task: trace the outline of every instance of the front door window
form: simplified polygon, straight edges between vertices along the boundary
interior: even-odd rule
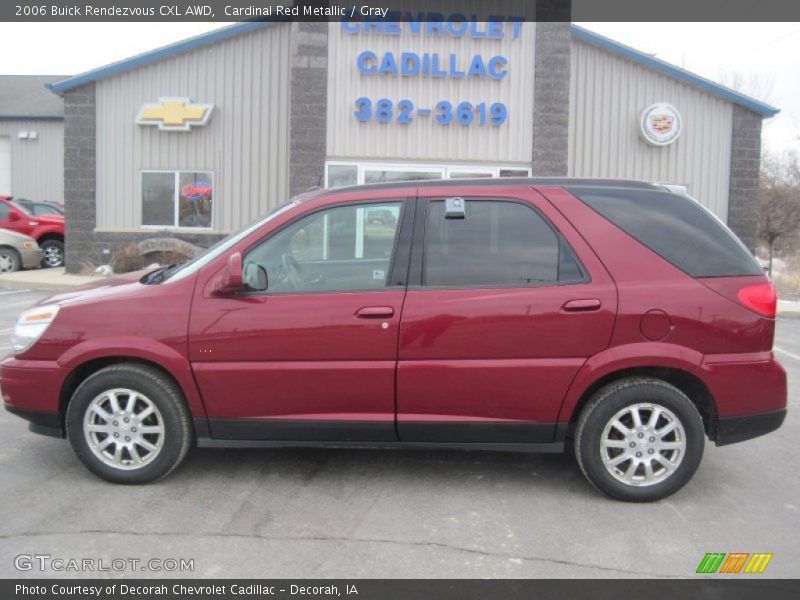
[[[332,292],[382,289],[386,287],[401,214],[401,201],[361,204],[336,207],[316,212],[293,223],[257,246],[246,255],[244,263],[255,262],[267,271],[270,293]]]

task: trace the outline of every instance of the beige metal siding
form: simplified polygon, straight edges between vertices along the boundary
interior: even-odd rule
[[[405,28],[400,36],[369,33],[347,33],[337,21],[330,24],[327,129],[327,155],[329,159],[372,159],[388,161],[405,161],[519,163],[530,166],[532,152],[534,51],[535,23],[522,23],[519,40],[508,35],[503,39],[444,38],[409,34]],[[443,61],[449,61],[449,54],[457,54],[464,71],[475,54],[481,54],[487,60],[496,54],[508,58],[508,75],[500,80],[436,78],[416,76],[361,75],[356,64],[357,55],[366,50],[374,51],[379,57],[390,50],[399,61],[401,52],[438,53]],[[433,116],[425,117],[414,115],[414,122],[409,124],[367,122],[360,122],[354,116],[354,101],[360,97],[371,98],[373,103],[382,98],[391,99],[395,107],[400,100],[410,99],[416,108],[432,108],[441,100],[451,101],[454,109],[462,101],[506,104],[510,115],[503,126],[459,125],[455,119],[449,126],[438,125]]]
[[[281,24],[236,37],[99,81],[97,87],[97,227],[102,228],[137,228],[141,222],[141,170],[173,170],[214,171],[213,230],[225,232],[236,229],[288,198],[288,129],[290,42],[289,25]],[[214,109],[208,124],[185,133],[160,131],[157,127],[137,125],[134,121],[143,104],[166,96],[188,96],[193,102],[214,103]]]
[[[732,122],[732,105],[707,93],[608,52],[585,42],[574,40],[572,50],[572,73],[570,98],[569,175],[581,177],[618,177],[688,185],[691,193],[722,219],[727,218]],[[668,102],[677,108],[683,118],[683,132],[674,143],[665,147],[654,147],[643,141],[639,135],[638,120],[642,110],[656,102]]]
[[[0,120],[0,136],[8,136],[10,150],[11,194],[17,197],[40,201],[42,200],[64,202],[64,170],[63,166],[64,152],[63,120]],[[37,139],[19,139],[19,131],[36,132]]]

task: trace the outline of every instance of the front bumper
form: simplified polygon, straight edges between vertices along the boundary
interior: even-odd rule
[[[28,361],[9,356],[0,363],[0,389],[6,410],[29,421],[31,431],[63,438],[63,421],[60,412],[60,396],[66,371],[53,361]]]
[[[29,430],[36,433],[53,437],[64,438],[65,433],[60,414],[34,411],[24,409],[20,409],[6,404],[5,407],[7,411],[29,421]]]
[[[43,256],[43,251],[40,247],[35,249],[24,249],[20,251],[20,254],[22,262],[22,268],[37,268],[41,267]]]
[[[754,438],[771,432],[779,428],[785,419],[786,409],[771,412],[753,414],[734,417],[720,418],[717,423],[715,445],[720,446],[736,443]]]

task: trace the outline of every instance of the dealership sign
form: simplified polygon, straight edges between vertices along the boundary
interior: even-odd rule
[[[355,66],[363,77],[444,80],[480,80],[490,82],[502,82],[509,74],[509,62],[507,57],[501,54],[484,55],[479,53],[464,55],[449,53],[404,51],[400,52],[377,52],[371,49],[364,49],[355,57]],[[353,116],[360,122],[397,123],[405,126],[418,121],[432,121],[440,125],[480,126],[499,127],[506,123],[509,112],[506,104],[491,98],[442,98],[421,105],[412,98],[379,98],[359,97],[354,102]],[[384,20],[342,21],[342,31],[348,34],[365,34],[381,36],[406,36],[410,38],[469,38],[475,40],[519,40],[523,18],[496,16],[485,22],[467,19],[464,15],[455,14],[445,18],[438,14],[438,19],[427,21],[398,21]]]
[[[156,103],[146,103],[141,107],[135,122],[140,125],[156,125],[161,131],[175,131],[188,132],[192,126],[203,126],[209,121],[214,104],[193,103],[187,97],[160,97]]]
[[[674,142],[680,135],[682,131],[682,117],[675,107],[668,103],[660,102],[648,106],[641,114],[639,123],[641,136],[648,143],[655,146],[665,146]]]

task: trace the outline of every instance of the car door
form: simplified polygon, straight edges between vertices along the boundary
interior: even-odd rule
[[[422,442],[553,442],[559,408],[572,379],[588,358],[608,346],[616,313],[616,287],[591,249],[556,209],[531,188],[477,187],[448,190],[450,196],[463,197],[463,215],[457,209],[449,213],[440,190],[418,201],[409,286],[401,324],[397,387],[397,427],[400,440]]]
[[[265,291],[218,297],[207,288],[197,291],[192,309],[189,351],[196,379],[205,403],[212,437],[232,439],[334,441],[395,441],[394,381],[400,316],[405,295],[413,206],[402,199],[385,199],[325,207],[299,217],[243,252],[245,269],[254,264],[266,269],[268,283]]]

